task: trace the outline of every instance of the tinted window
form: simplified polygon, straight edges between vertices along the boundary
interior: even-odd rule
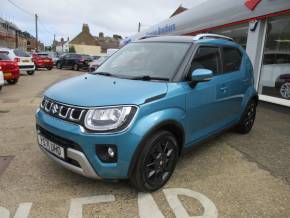
[[[242,55],[240,51],[238,49],[229,47],[224,47],[223,50],[223,71],[224,73],[238,71],[240,70],[240,68],[242,60]]]
[[[197,69],[208,69],[212,71],[213,71],[214,74],[217,74],[219,71],[219,62],[220,64],[219,57],[219,48],[215,47],[200,47],[197,52],[192,62],[191,66],[190,73]]]
[[[30,57],[30,56],[27,52],[20,50],[14,50],[14,54],[19,57]]]
[[[10,60],[10,59],[6,54],[2,53],[0,53],[0,60]]]

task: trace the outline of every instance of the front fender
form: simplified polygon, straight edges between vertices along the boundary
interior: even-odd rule
[[[149,115],[145,116],[138,120],[139,121],[135,124],[133,130],[132,128],[132,133],[141,136],[142,138],[140,142],[137,146],[136,148],[133,156],[130,163],[128,173],[128,177],[130,177],[133,172],[136,162],[143,148],[144,143],[147,137],[149,137],[152,133],[158,129],[162,128],[162,126],[169,125],[174,125],[181,129],[184,133],[185,125],[185,112],[183,109],[179,108],[169,108],[154,112]]]

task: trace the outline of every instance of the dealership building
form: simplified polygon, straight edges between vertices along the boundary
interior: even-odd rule
[[[231,37],[245,48],[254,66],[255,80],[255,84],[258,91],[260,100],[282,105],[290,107],[290,0],[206,0],[198,4],[194,7],[149,28],[127,39],[125,43],[134,40],[139,39],[147,35],[195,35],[199,33],[212,33],[225,35]]]

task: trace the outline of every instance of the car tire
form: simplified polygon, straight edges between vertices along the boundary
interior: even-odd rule
[[[136,166],[130,179],[132,184],[140,191],[145,192],[152,192],[157,190],[164,186],[170,178],[174,171],[178,158],[179,152],[178,145],[177,141],[175,137],[172,133],[168,131],[163,130],[157,132],[149,137],[145,140],[143,148],[137,160]]]
[[[17,83],[18,81],[18,79],[11,79],[7,80],[7,82],[8,84],[13,85]]]
[[[73,70],[78,71],[79,71],[79,67],[78,64],[74,64],[73,66]]]
[[[52,67],[48,67],[47,70],[52,70]]]
[[[0,92],[2,90],[2,86],[0,86]]]
[[[279,92],[280,90],[280,94],[282,98],[286,99],[290,99],[290,83],[283,83],[281,86]]]
[[[256,114],[257,100],[253,99],[247,104],[246,108],[239,123],[236,127],[236,131],[242,134],[246,134],[250,132],[254,124],[255,118],[256,118]]]
[[[62,69],[62,66],[60,62],[57,62],[56,67],[58,69]]]
[[[31,70],[33,71],[27,71],[28,76],[29,75],[33,75],[35,72],[35,70]]]

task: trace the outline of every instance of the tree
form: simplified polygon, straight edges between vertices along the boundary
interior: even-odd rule
[[[76,53],[75,47],[74,46],[70,46],[69,49],[69,53]]]

